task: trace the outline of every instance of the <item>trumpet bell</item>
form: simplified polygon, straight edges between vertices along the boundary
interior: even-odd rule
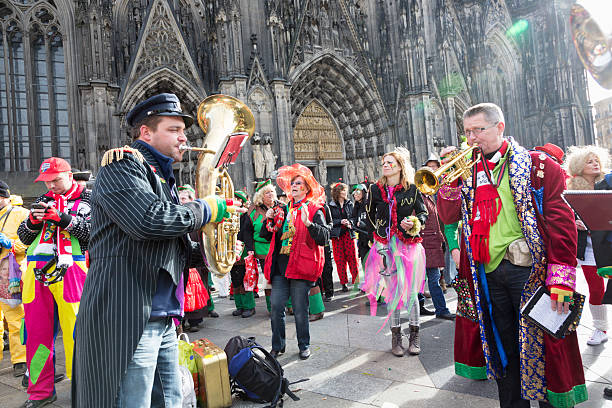
[[[470,176],[472,167],[479,161],[481,149],[478,146],[474,145],[453,155],[448,162],[434,172],[429,167],[424,167],[415,172],[414,181],[415,185],[423,194],[432,195],[436,193],[441,186],[450,184],[460,177],[466,179]]]
[[[429,195],[434,195],[439,188],[439,183],[438,178],[434,172],[427,167],[423,167],[415,172],[414,178],[416,187],[424,194]]]
[[[574,4],[571,9],[570,22],[570,29],[577,53],[584,66],[598,83],[605,88],[612,89],[612,33],[604,33],[591,14],[582,6],[578,4]]]

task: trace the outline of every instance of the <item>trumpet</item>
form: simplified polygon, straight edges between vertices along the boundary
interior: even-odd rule
[[[481,151],[478,145],[474,145],[453,155],[449,161],[437,170],[433,171],[427,167],[420,168],[415,174],[415,185],[423,194],[432,195],[436,193],[441,186],[450,184],[460,177],[464,179],[470,178],[472,168],[480,159]]]

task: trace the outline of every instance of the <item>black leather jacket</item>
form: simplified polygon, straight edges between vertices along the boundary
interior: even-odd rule
[[[424,226],[428,213],[420,192],[412,183],[406,191],[401,186],[396,189],[393,195],[395,200],[394,210],[392,215],[391,230],[397,229],[400,239],[405,240],[412,238],[400,225],[402,218],[414,215],[418,218],[422,226]],[[381,185],[377,183],[370,186],[366,208],[368,219],[374,230],[375,236],[384,240],[388,239],[386,230],[390,224],[389,217],[389,200],[387,199],[387,192],[381,190]]]
[[[355,223],[356,224],[353,218],[353,203],[349,200],[345,200],[344,204],[341,208],[339,203],[333,200],[329,202],[329,207],[332,217],[332,221],[331,238],[338,238],[345,233],[350,233],[352,239],[356,238],[354,230],[343,226],[341,223],[342,219],[347,219],[354,228]]]

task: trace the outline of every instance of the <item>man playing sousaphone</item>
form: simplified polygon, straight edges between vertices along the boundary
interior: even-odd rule
[[[187,141],[184,131],[193,123],[193,118],[182,112],[178,98],[172,94],[158,94],[136,105],[125,117],[134,142],[130,147],[111,150],[105,154],[92,195],[92,223],[90,253],[91,264],[88,278],[83,289],[83,299],[76,328],[75,377],[72,402],[74,407],[116,407],[181,406],[181,383],[178,366],[178,350],[173,317],[182,315],[182,300],[186,267],[196,263],[201,251],[186,236],[209,222],[218,222],[228,215],[230,203],[214,195],[181,205],[171,164],[181,160],[184,150],[180,149]]]
[[[439,189],[437,202],[440,218],[444,224],[451,224],[463,218],[460,264],[457,288],[459,296],[455,335],[455,370],[457,374],[474,379],[496,378],[501,407],[530,407],[530,400],[539,400],[541,406],[569,407],[587,400],[587,394],[576,332],[570,330],[562,340],[550,336],[520,315],[520,309],[539,287],[544,286],[551,292],[552,306],[560,313],[567,310],[576,282],[576,228],[572,211],[561,197],[565,184],[564,174],[560,166],[543,152],[525,150],[512,137],[504,138],[505,122],[503,113],[497,105],[485,103],[470,107],[464,114],[464,130],[469,145],[478,145],[483,155],[472,169],[472,176],[460,184],[459,179]]]

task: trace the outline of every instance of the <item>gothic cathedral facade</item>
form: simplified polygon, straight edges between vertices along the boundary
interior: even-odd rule
[[[258,130],[231,170],[236,185],[252,191],[252,181],[270,176],[276,167],[297,161],[311,167],[323,185],[342,179],[350,183],[378,177],[380,155],[398,145],[406,146],[413,154],[413,165],[418,167],[429,154],[448,144],[457,144],[462,128],[462,112],[472,104],[488,101],[500,105],[506,114],[507,132],[528,148],[549,141],[564,147],[593,143],[593,124],[585,74],[573,47],[568,28],[571,0],[45,0],[0,0],[0,178],[19,184],[30,183],[42,160],[52,155],[67,158],[76,168],[98,170],[102,154],[108,149],[129,143],[124,115],[138,102],[158,92],[174,92],[182,99],[184,109],[195,115],[199,102],[212,93],[230,94],[246,102],[255,115]],[[184,161],[175,165],[180,183],[192,182],[196,156],[186,154]],[[201,145],[205,134],[195,125],[187,132],[192,145]]]

